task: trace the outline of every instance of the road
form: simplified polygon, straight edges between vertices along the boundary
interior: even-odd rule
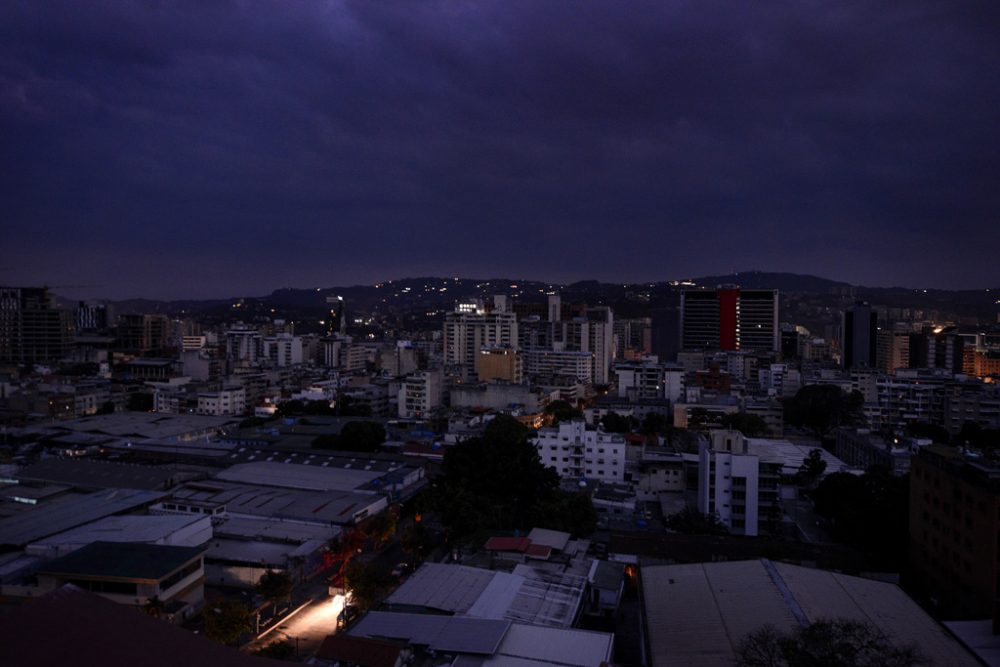
[[[288,619],[284,620],[279,626],[269,631],[259,639],[246,647],[247,652],[252,652],[276,641],[287,640],[297,647],[299,656],[305,657],[313,654],[318,648],[327,635],[334,634],[337,629],[337,617],[342,608],[342,599],[337,598],[324,597],[312,602]]]

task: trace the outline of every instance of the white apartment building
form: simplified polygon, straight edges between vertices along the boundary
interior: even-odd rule
[[[443,387],[443,372],[434,370],[418,372],[407,376],[400,386],[398,397],[398,417],[407,419],[425,418],[442,405]]]
[[[534,349],[524,350],[523,356],[524,364],[524,374],[529,377],[542,376],[546,377],[559,375],[570,376],[583,383],[589,384],[593,382],[593,354],[589,352],[564,350]]]
[[[263,339],[263,357],[268,360],[273,367],[284,367],[302,364],[304,359],[302,338],[288,334],[281,334]]]
[[[246,410],[246,394],[243,386],[228,387],[216,392],[199,393],[196,410],[197,414],[220,416],[242,415]]]
[[[679,366],[648,361],[635,361],[631,362],[621,362],[615,365],[617,395],[630,401],[668,400],[672,403],[679,401],[683,395],[685,370]]]
[[[703,513],[716,515],[731,533],[754,536],[781,518],[779,493],[782,464],[781,460],[770,460],[752,453],[748,440],[736,430],[715,430],[710,433],[710,440],[701,442],[699,450],[698,491],[698,510]]]
[[[607,482],[623,482],[626,464],[626,444],[622,435],[606,433],[598,427],[588,426],[583,420],[561,423],[556,427],[542,428],[537,431],[535,443],[542,463],[558,472],[561,477],[577,479],[582,478]]]

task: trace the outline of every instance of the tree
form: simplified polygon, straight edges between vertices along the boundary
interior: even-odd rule
[[[767,423],[759,416],[740,411],[735,413],[723,415],[720,421],[721,426],[738,431],[746,437],[751,438],[766,436],[770,433]]]
[[[251,610],[239,602],[230,600],[226,600],[215,606],[207,605],[203,611],[204,631],[206,636],[227,645],[235,645],[244,633],[249,632],[253,627],[253,616]]]
[[[628,433],[632,430],[634,419],[630,417],[620,415],[612,410],[601,418],[601,425],[604,431],[610,433]]]
[[[437,478],[433,501],[444,523],[455,536],[467,535],[481,528],[507,530],[530,528],[537,517],[539,507],[553,496],[558,484],[558,474],[540,462],[535,445],[528,440],[529,429],[512,417],[501,415],[492,420],[481,437],[463,441],[446,451],[442,464],[442,474]]]
[[[291,577],[287,572],[281,571],[275,571],[268,569],[262,576],[256,585],[256,589],[259,594],[272,603],[289,600],[294,588],[294,583]]]
[[[292,642],[286,639],[272,642],[254,652],[256,656],[280,660],[294,661],[296,657],[296,647]]]
[[[705,514],[692,507],[686,507],[682,510],[666,518],[665,524],[669,529],[679,533],[709,535],[728,535],[728,530],[716,514]]]
[[[646,435],[657,435],[667,433],[671,426],[667,416],[656,412],[648,412],[643,420],[641,428],[641,432]]]
[[[823,438],[838,426],[858,424],[864,420],[862,410],[864,402],[863,395],[857,391],[847,394],[835,385],[807,385],[799,390],[794,397],[785,401],[785,420],[788,424],[810,430],[819,438]]]
[[[380,549],[395,533],[397,525],[396,517],[391,511],[387,510],[374,515],[365,526],[365,530],[368,536],[373,540],[376,549]]]
[[[913,645],[897,646],[878,627],[848,619],[818,620],[805,628],[798,627],[790,634],[782,633],[772,626],[766,625],[743,638],[737,648],[737,664],[741,667],[840,667],[847,664],[856,667],[910,667],[927,662]]]
[[[908,477],[895,477],[882,468],[873,468],[861,476],[844,473],[829,474],[811,494],[817,513],[831,521],[833,535],[837,540],[864,550],[882,567],[898,568],[905,564],[908,541],[909,491]]]
[[[148,412],[152,410],[154,406],[154,398],[152,394],[141,392],[134,392],[129,395],[127,403],[127,409],[130,411],[135,411]]]
[[[350,591],[352,604],[362,611],[367,611],[377,604],[393,583],[392,578],[372,565],[354,559],[346,567],[344,571],[344,579],[346,587]]]
[[[583,413],[568,402],[564,400],[556,400],[548,404],[545,409],[545,413],[552,416],[553,424],[557,424],[563,421],[570,421],[583,418]]]
[[[593,533],[597,527],[597,514],[589,493],[585,491],[576,493],[557,490],[539,507],[534,525],[538,527],[567,532],[578,537],[585,537]]]
[[[427,530],[422,523],[414,523],[405,530],[400,537],[400,545],[403,550],[410,558],[414,563],[420,560],[427,547]]]
[[[381,423],[369,421],[353,421],[344,425],[340,434],[340,449],[349,451],[368,452],[376,452],[386,439],[386,432]]]
[[[808,486],[812,486],[823,474],[827,468],[827,464],[822,457],[822,450],[814,447],[809,453],[802,463],[798,472],[798,476],[803,483]]]

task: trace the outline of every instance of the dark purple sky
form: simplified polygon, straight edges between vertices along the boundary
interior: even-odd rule
[[[667,2],[312,2],[4,2],[0,29],[0,283],[103,286],[64,292],[68,296],[194,297],[265,293],[282,286],[327,286],[420,275],[509,276],[565,281],[587,278],[627,282],[756,269],[811,273],[868,285],[996,287],[1000,279],[1000,2],[982,2]]]

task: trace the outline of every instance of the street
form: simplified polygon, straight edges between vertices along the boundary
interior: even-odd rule
[[[339,595],[333,598],[323,597],[314,601],[246,647],[247,652],[253,652],[275,641],[288,640],[297,650],[299,656],[305,657],[315,652],[327,635],[335,633],[337,628],[337,618],[343,607],[343,600]]]

